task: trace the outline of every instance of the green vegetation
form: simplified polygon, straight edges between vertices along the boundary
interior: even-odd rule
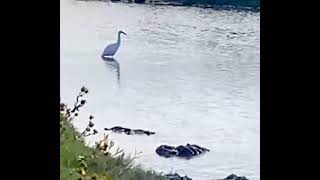
[[[60,180],[81,179],[90,179],[113,180],[160,180],[164,178],[158,174],[152,171],[143,171],[140,167],[131,165],[133,158],[128,157],[124,157],[124,152],[114,158],[110,153],[104,153],[100,151],[98,147],[90,147],[86,146],[82,137],[80,137],[80,133],[76,131],[70,122],[65,116],[61,114],[60,119],[61,126],[60,129]]]
[[[77,98],[77,100],[72,110],[67,108],[62,102],[60,105],[60,180],[75,180],[80,179],[84,180],[88,179],[105,180],[164,180],[165,177],[153,171],[146,171],[139,167],[132,164],[133,158],[128,156],[126,157],[122,150],[118,150],[113,154],[110,153],[110,149],[114,146],[113,142],[108,140],[108,136],[103,137],[103,139],[93,147],[87,146],[84,141],[84,137],[97,134],[97,130],[93,129],[93,133],[90,133],[94,125],[92,121],[93,116],[89,116],[89,123],[87,128],[81,133],[76,131],[72,124],[72,123],[78,115],[79,108],[85,104],[85,100],[79,100],[82,96],[88,93],[87,89],[83,87]]]

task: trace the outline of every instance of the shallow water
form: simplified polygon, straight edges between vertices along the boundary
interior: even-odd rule
[[[137,155],[136,163],[140,163],[144,168],[166,173],[173,171],[187,175],[196,180],[205,180],[223,178],[232,173],[247,177],[251,180],[260,180],[260,38],[260,14],[248,12],[222,11],[189,7],[174,7],[111,3],[107,2],[79,2],[72,0],[61,0],[61,63],[60,67],[61,99],[71,105],[80,87],[84,85],[91,91],[86,98],[88,102],[75,124],[81,130],[86,126],[89,113],[95,116],[94,122],[100,133],[97,138],[101,138],[104,127],[121,126],[156,131],[156,136],[133,136],[110,134],[111,138],[115,141],[116,145],[124,149],[126,153],[142,152]],[[194,143],[208,148],[212,151],[197,158],[186,160],[175,158],[161,158],[154,151],[160,144],[183,145],[187,143]],[[105,45],[116,41],[118,29],[124,30],[129,36],[123,36],[121,47],[115,57],[119,64],[103,62],[100,55]],[[90,142],[97,140],[90,138]]]

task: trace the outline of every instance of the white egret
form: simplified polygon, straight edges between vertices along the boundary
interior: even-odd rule
[[[121,39],[120,35],[123,34],[127,35],[126,33],[121,30],[119,30],[118,34],[118,38],[117,42],[109,45],[105,48],[101,56],[104,59],[108,58],[106,57],[110,57],[114,58],[113,57],[119,48],[121,43]]]

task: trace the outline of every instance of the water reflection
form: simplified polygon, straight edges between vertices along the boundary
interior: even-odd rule
[[[120,66],[119,62],[115,59],[114,58],[104,57],[103,59],[106,63],[108,67],[110,67],[116,71],[117,75],[117,81],[119,85],[120,83]]]

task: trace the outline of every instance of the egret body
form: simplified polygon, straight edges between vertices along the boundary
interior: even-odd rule
[[[109,45],[105,48],[101,56],[103,59],[107,57],[112,57],[113,59],[113,57],[116,53],[120,46],[121,42],[121,34],[127,35],[126,33],[121,30],[118,33],[118,37],[117,42]]]

